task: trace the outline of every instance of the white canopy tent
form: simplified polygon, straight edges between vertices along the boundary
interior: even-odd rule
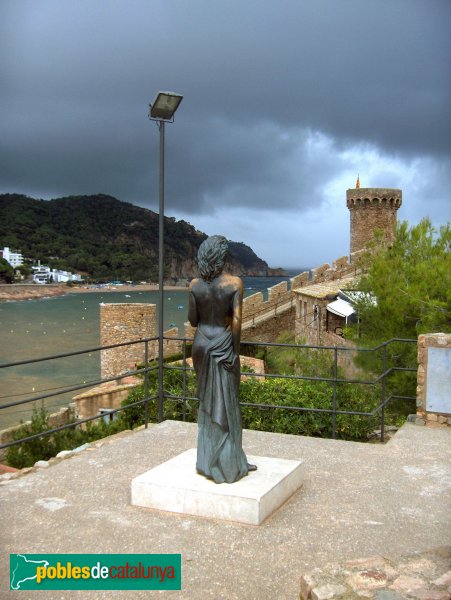
[[[327,310],[332,313],[341,317],[345,318],[347,323],[348,317],[355,313],[353,306],[348,302],[340,298],[338,298],[332,302],[327,305]]]

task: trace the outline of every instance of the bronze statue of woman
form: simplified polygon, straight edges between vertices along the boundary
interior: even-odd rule
[[[239,356],[241,329],[243,286],[241,279],[223,272],[228,246],[226,238],[222,236],[211,236],[202,243],[198,252],[199,278],[192,281],[190,286],[188,319],[193,327],[197,327],[192,350],[193,365],[198,378],[198,395],[200,402],[198,416],[197,472],[219,483],[234,483],[258,467],[249,464],[242,448],[242,425],[239,401],[240,363]]]

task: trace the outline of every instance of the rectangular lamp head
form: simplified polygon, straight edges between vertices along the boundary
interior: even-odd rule
[[[149,115],[151,119],[162,120],[172,120],[177,109],[184,96],[171,92],[161,92],[160,90],[157,94],[153,102],[150,106],[150,111]]]

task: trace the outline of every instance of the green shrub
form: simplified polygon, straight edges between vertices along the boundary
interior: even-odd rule
[[[274,374],[293,375],[301,375],[311,377],[333,377],[334,362],[333,351],[328,349],[320,350],[313,348],[274,346],[268,346],[265,356],[265,364],[266,372]],[[277,342],[283,344],[295,344],[294,334],[288,332],[284,332],[277,338]]]
[[[249,377],[240,384],[240,400],[245,404],[242,409],[243,428],[298,435],[332,437],[333,418],[331,413],[292,410],[283,407],[310,408],[332,410],[335,386],[332,382],[284,379],[279,377],[265,379]],[[72,449],[87,442],[104,437],[125,429],[132,429],[145,423],[145,402],[127,407],[131,404],[145,399],[144,383],[133,389],[125,400],[116,420],[107,424],[101,419],[93,423],[88,423],[86,430],[75,427],[8,448],[7,459],[10,465],[19,468],[33,465],[37,460],[50,458],[62,450]],[[271,347],[266,354],[270,370],[277,369],[280,374],[294,374],[312,377],[331,377],[333,373],[333,363],[330,353],[302,348]],[[193,371],[185,371],[166,367],[164,371],[164,391],[166,396],[177,396],[177,398],[164,398],[163,419],[180,420],[195,422],[197,417],[198,400],[182,400],[182,396],[196,398],[196,377]],[[369,386],[361,384],[336,383],[336,410],[370,412],[377,407],[381,400],[380,386]],[[336,418],[336,438],[351,440],[364,440],[379,425],[380,415],[371,416],[338,414]],[[48,415],[44,409],[34,409],[31,424],[22,426],[14,435],[14,441],[49,430]],[[158,422],[158,374],[156,370],[149,372],[148,385],[148,422]],[[400,425],[411,407],[399,402],[389,406],[386,411],[386,423]],[[244,372],[252,373],[251,369],[243,368]],[[283,408],[270,408],[276,404]],[[255,404],[265,405],[258,408]]]
[[[120,430],[120,423],[115,421],[107,424],[101,419],[94,423],[88,423],[85,430],[75,426],[48,435],[44,435],[35,439],[11,446],[7,450],[6,460],[9,465],[16,468],[32,467],[38,460],[46,460],[54,456],[63,450],[71,450],[85,443],[108,436]],[[49,424],[49,415],[43,406],[39,409],[34,405],[32,414],[31,423],[22,425],[12,436],[12,441],[17,441],[29,436],[45,432],[52,428]],[[71,419],[74,424],[76,419]]]
[[[286,408],[253,407],[252,404],[275,405],[302,408],[312,408],[330,410],[333,406],[333,384],[326,382],[272,378],[261,381],[250,379],[241,383],[240,391],[241,401],[251,405],[242,407],[243,428],[307,436],[332,437],[332,415],[328,413],[290,410]],[[348,384],[337,384],[337,410],[371,412],[378,404],[377,391],[362,387],[359,390]],[[373,417],[354,415],[336,415],[336,432],[337,438],[353,440],[364,440],[378,423],[378,416]]]
[[[333,403],[333,384],[326,382],[272,378],[264,379],[250,377],[240,383],[240,402],[247,404],[241,407],[244,428],[299,435],[332,437],[332,415],[328,413],[300,411],[295,411],[285,408],[270,408],[270,405],[305,408],[332,409]],[[364,385],[337,384],[337,410],[347,410],[370,412],[379,404],[379,389],[370,389]],[[336,437],[343,439],[364,440],[367,436],[378,424],[378,416],[373,417],[354,415],[336,415]],[[122,410],[119,418],[127,428],[134,428],[144,423],[145,407],[143,403]],[[183,375],[181,371],[165,369],[164,384],[165,394],[181,396],[183,392],[182,382]],[[164,402],[164,419],[183,420],[183,400],[179,399],[166,398]],[[150,422],[156,422],[158,413],[157,385],[149,385],[149,403],[148,416]],[[185,420],[191,422],[196,421],[198,401],[186,400]],[[139,386],[133,390],[122,404],[124,406],[144,399],[144,386]],[[191,372],[186,372],[187,396],[195,397],[195,375]],[[268,405],[268,408],[251,406],[254,404]]]
[[[56,446],[53,440],[48,437],[41,437],[8,448],[7,453],[7,461],[10,466],[17,468],[22,468],[32,466],[38,460],[45,460],[56,454]],[[25,437],[43,432],[49,429],[48,421],[49,415],[42,406],[39,410],[34,406],[32,415],[31,424],[25,424],[15,431],[12,437],[12,441],[17,441]]]
[[[163,410],[163,420],[185,420],[191,422],[197,421],[197,400],[184,400],[180,398],[165,398]],[[145,420],[145,402],[126,408],[119,413],[119,421],[124,427],[132,429],[143,424]],[[183,396],[183,371],[178,369],[164,368],[164,395]],[[153,422],[158,422],[158,379],[156,371],[149,374],[148,397],[148,421]],[[121,407],[126,407],[130,404],[144,400],[145,396],[144,384],[133,389],[127,398],[121,403]],[[186,371],[185,380],[185,396],[196,398],[196,380],[193,371]]]

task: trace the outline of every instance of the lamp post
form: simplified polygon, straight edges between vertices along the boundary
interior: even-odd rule
[[[184,96],[171,92],[163,92],[159,91],[153,102],[149,107],[149,118],[157,123],[160,133],[160,156],[159,179],[159,261],[158,265],[159,273],[159,305],[158,338],[158,420],[160,423],[163,419],[163,402],[164,398],[163,381],[163,360],[164,348],[163,339],[164,325],[163,321],[164,313],[164,157],[165,135],[165,122],[174,122],[174,115],[183,97]]]

